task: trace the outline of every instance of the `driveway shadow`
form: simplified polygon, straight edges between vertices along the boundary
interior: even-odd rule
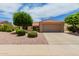
[[[68,34],[78,36],[79,36],[79,34],[77,33],[65,33]]]

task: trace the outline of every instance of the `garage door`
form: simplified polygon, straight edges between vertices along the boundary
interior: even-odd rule
[[[42,27],[43,32],[59,32],[63,31],[63,25],[61,24],[53,24],[51,25],[43,25],[43,29]]]

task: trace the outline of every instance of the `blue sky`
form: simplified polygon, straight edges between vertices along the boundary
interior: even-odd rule
[[[69,15],[74,13],[79,12],[79,4],[77,3],[14,3],[8,4],[10,3],[3,3],[5,4],[1,3],[0,4],[0,21],[2,21],[6,20],[12,22],[12,17],[14,12],[21,11],[23,11],[29,13],[32,17],[34,22],[35,22],[48,19],[56,20],[63,21],[65,17]]]

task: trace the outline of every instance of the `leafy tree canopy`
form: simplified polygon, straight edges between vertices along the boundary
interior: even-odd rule
[[[14,25],[21,26],[31,26],[33,21],[32,18],[28,13],[24,12],[17,12],[15,13],[14,13],[13,17],[13,21]]]
[[[65,23],[69,24],[70,25],[78,25],[79,23],[79,11],[78,13],[70,15],[65,18]]]

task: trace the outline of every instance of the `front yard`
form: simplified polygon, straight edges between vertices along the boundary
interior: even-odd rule
[[[74,35],[65,33],[38,33],[38,37],[33,38],[29,38],[28,39],[27,34],[24,36],[17,36],[17,34],[12,34],[8,32],[0,32],[0,44],[40,44],[53,45],[79,45],[79,36]]]
[[[38,33],[38,37],[34,38],[29,38],[28,39],[27,34],[24,36],[17,36],[16,34],[12,34],[7,32],[0,32],[0,44],[48,44],[47,40],[45,38],[42,33]]]

